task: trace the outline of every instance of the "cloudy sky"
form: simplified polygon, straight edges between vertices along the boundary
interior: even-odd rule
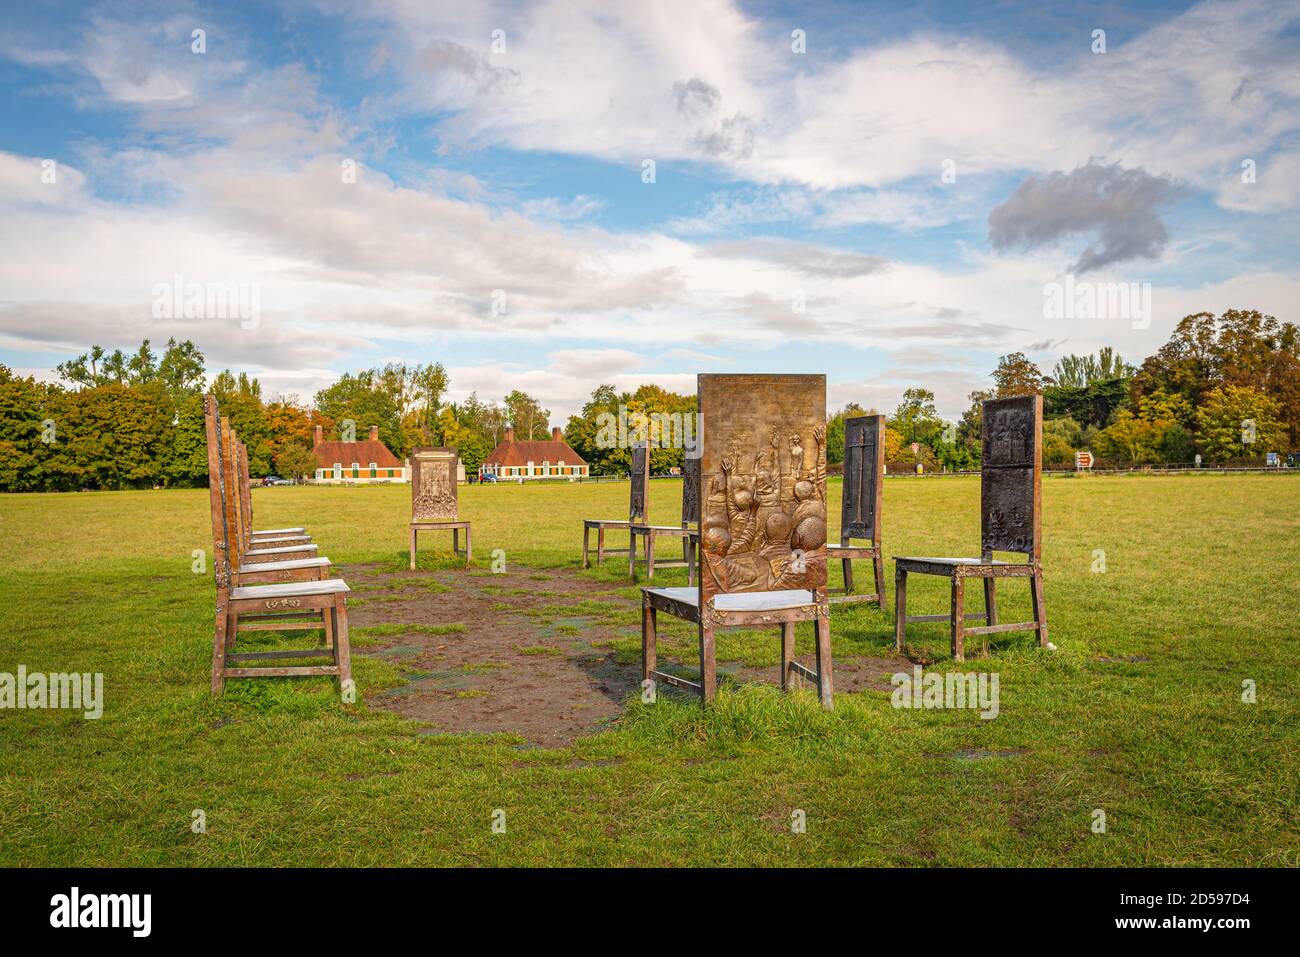
[[[1259,2],[1191,3],[736,3],[725,0],[559,0],[537,3],[338,0],[197,4],[25,2],[6,10],[0,53],[0,363],[41,376],[94,342],[113,349],[190,337],[217,368],[255,373],[269,392],[309,397],[341,373],[393,361],[445,363],[455,398],[523,389],[540,397],[559,425],[601,381],[628,388],[646,380],[690,392],[696,372],[827,372],[835,407],[851,400],[889,410],[909,385],[932,387],[946,416],[957,416],[1003,353],[1020,350],[1049,370],[1059,355],[1113,345],[1132,360],[1154,351],[1186,312],[1254,307],[1295,321],[1300,279],[1300,4]],[[1149,282],[1151,316],[1049,315],[1045,285]],[[257,291],[258,320],[159,314],[159,287],[177,279],[205,289]]]

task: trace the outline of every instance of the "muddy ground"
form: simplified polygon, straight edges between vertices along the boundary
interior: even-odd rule
[[[392,571],[391,566],[352,565],[341,571],[351,587],[349,618],[355,636],[353,656],[375,656],[397,665],[406,673],[407,683],[366,696],[369,705],[427,723],[430,732],[513,733],[538,746],[559,747],[616,723],[640,682],[639,662],[628,660],[620,664],[609,642],[633,637],[639,647],[639,603],[619,594],[620,584],[598,581],[569,569],[539,569],[515,566],[497,575],[478,569]],[[889,689],[889,675],[912,668],[904,658],[851,658],[833,663],[836,693]],[[744,682],[777,683],[779,668],[751,668],[719,661],[719,674]],[[812,668],[811,655],[801,661]]]

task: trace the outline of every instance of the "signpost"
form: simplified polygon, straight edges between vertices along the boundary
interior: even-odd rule
[[[1091,452],[1087,450],[1076,451],[1075,460],[1076,470],[1091,470],[1094,460]]]

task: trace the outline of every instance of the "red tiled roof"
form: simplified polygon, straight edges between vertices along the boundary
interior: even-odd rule
[[[314,447],[313,452],[321,468],[332,468],[335,463],[341,463],[344,468],[350,467],[354,462],[366,467],[373,461],[378,468],[399,468],[403,465],[381,441],[364,440],[355,442],[323,441]]]
[[[587,464],[583,458],[564,441],[544,440],[546,441],[510,441],[500,443],[484,461],[484,465],[526,466],[530,461],[537,465],[547,462],[554,466],[562,460],[566,466]]]

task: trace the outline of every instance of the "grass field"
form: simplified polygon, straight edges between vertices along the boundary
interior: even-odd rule
[[[0,865],[1300,865],[1300,480],[1290,476],[1051,477],[1044,482],[1046,599],[1055,653],[1037,649],[1029,633],[993,636],[991,657],[947,663],[945,626],[914,626],[914,644],[944,668],[1000,674],[1000,715],[987,722],[972,711],[895,710],[884,691],[837,695],[835,711],[824,714],[808,691],[786,696],[769,685],[728,689],[708,712],[683,699],[630,704],[616,726],[559,751],[529,748],[513,737],[422,734],[420,725],[360,705],[344,706],[328,681],[234,681],[220,701],[208,695],[213,596],[212,575],[192,573],[193,549],[211,553],[206,490],[0,496],[0,670],[104,672],[106,703],[99,721],[64,711],[0,711]],[[461,514],[473,522],[479,570],[498,547],[511,563],[547,567],[577,564],[581,518],[625,514],[626,484],[463,488]],[[253,492],[258,527],[304,524],[335,563],[404,562],[409,488],[272,488]],[[967,555],[978,540],[978,479],[935,478],[886,481],[884,524],[887,554]],[[861,607],[832,612],[835,657],[889,654],[893,625],[877,610]],[[719,660],[777,661],[774,637],[721,635]],[[355,672],[361,692],[403,680],[390,664],[360,656]],[[946,582],[920,577],[909,606],[920,612],[945,610]],[[1013,581],[1000,591],[1004,621],[1029,617],[1026,588]],[[679,506],[675,488],[653,484],[654,521],[672,521]],[[205,812],[206,834],[190,829],[195,809]],[[794,811],[806,814],[806,833],[791,832]],[[1257,702],[1241,700],[1246,679],[1256,682]],[[506,812],[506,833],[491,828],[496,808]],[[1104,834],[1091,829],[1098,808],[1107,816]],[[617,565],[588,573],[614,582]]]

